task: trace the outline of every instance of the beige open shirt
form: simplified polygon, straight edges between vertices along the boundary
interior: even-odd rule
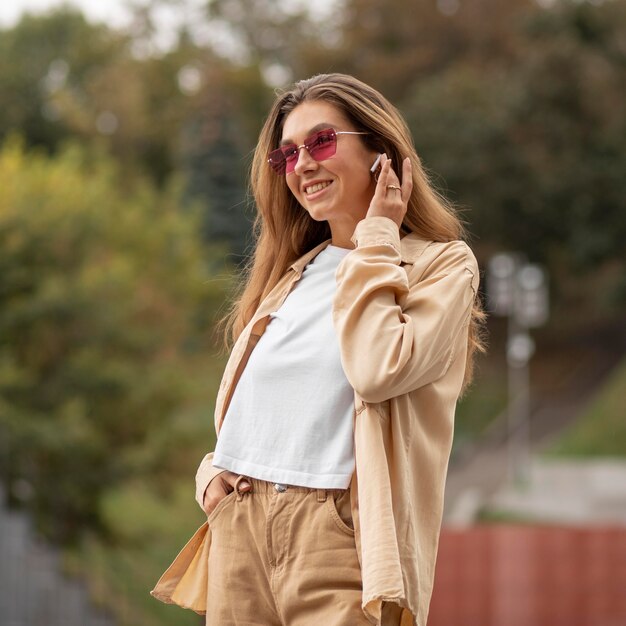
[[[455,408],[464,376],[470,315],[479,280],[478,264],[470,248],[462,241],[440,243],[424,240],[412,233],[400,239],[398,226],[389,218],[377,216],[360,220],[351,239],[356,247],[344,257],[337,268],[333,315],[344,371],[354,391],[354,444],[356,468],[351,481],[351,501],[363,586],[362,607],[370,622],[379,624],[382,600],[392,600],[403,606],[402,626],[426,626],[442,516],[444,488],[453,434]],[[271,318],[300,277],[306,264],[330,242],[330,238],[298,259],[260,305],[234,345],[220,385],[215,408],[215,427],[218,434],[233,392],[250,355]],[[207,601],[208,553],[210,546],[210,530],[206,521],[188,542],[151,592],[156,598],[204,613]],[[212,452],[202,460],[196,476],[196,498],[200,506],[209,481],[223,470],[212,467]]]

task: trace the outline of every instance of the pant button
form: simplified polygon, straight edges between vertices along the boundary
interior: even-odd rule
[[[275,483],[274,486],[275,490],[279,492],[285,492],[287,489],[288,488],[284,485],[279,483]]]

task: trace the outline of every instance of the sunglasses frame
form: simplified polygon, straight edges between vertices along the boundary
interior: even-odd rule
[[[359,131],[336,131],[334,128],[330,127],[318,131],[305,138],[304,143],[299,146],[294,143],[284,145],[270,152],[268,156],[267,161],[275,172],[279,175],[285,175],[293,172],[298,161],[301,148],[306,148],[310,155],[315,161],[319,162],[331,157],[336,153],[337,140],[337,136],[345,134],[350,135],[366,135],[370,133]],[[333,140],[334,148],[333,153],[321,159],[316,159],[315,150],[311,154],[311,149],[315,147],[315,143],[321,135],[330,132]],[[291,170],[287,173],[287,158],[285,154],[285,149],[294,150],[295,160]]]

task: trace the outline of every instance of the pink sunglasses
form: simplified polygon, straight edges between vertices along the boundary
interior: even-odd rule
[[[336,131],[332,128],[328,128],[319,131],[307,137],[302,145],[298,146],[294,143],[284,145],[268,154],[268,162],[277,174],[282,175],[288,174],[293,172],[297,163],[301,149],[306,148],[311,157],[316,161],[322,161],[335,155],[337,144],[337,136],[342,134],[353,135],[362,135],[369,134],[365,132],[349,131]]]

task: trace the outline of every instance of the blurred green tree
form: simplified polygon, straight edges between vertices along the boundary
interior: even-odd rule
[[[263,37],[265,21],[249,16],[246,21],[250,23],[248,40],[275,42],[274,57],[292,70],[295,79],[319,72],[338,71],[352,74],[379,89],[394,102],[400,101],[423,79],[457,63],[472,63],[487,66],[511,57],[516,48],[511,36],[510,24],[526,11],[539,9],[532,0],[513,0],[503,3],[496,0],[476,0],[469,2],[454,0],[389,0],[383,3],[372,0],[347,0],[337,3],[332,14],[318,15],[314,8],[297,16],[297,25],[281,37]],[[267,59],[272,51],[266,46],[260,48]],[[274,30],[280,21],[274,18]]]
[[[230,33],[233,45],[238,51],[238,64],[243,65],[255,65],[261,68],[269,84],[277,88],[291,81],[303,78],[316,71],[325,71],[323,65],[329,58],[327,51],[328,45],[335,41],[333,34],[339,34],[334,7],[324,12],[329,18],[318,20],[319,6],[298,2],[280,3],[269,0],[213,0],[207,4],[207,14],[212,23]],[[220,44],[213,46],[216,53],[220,54]]]
[[[12,500],[27,497],[41,532],[60,541],[76,540],[82,529],[94,528],[104,532],[99,502],[103,492],[139,475],[161,476],[168,466],[167,446],[147,446],[156,433],[170,429],[170,423],[186,396],[186,369],[194,355],[212,348],[210,333],[213,313],[224,296],[224,281],[212,281],[210,276],[221,268],[224,250],[214,247],[202,252],[197,211],[180,212],[180,185],[173,184],[157,192],[147,181],[137,182],[132,190],[122,190],[116,168],[110,158],[73,147],[61,150],[55,159],[25,151],[18,141],[9,141],[0,154],[0,387],[0,460],[4,483]],[[169,441],[173,455],[178,454],[175,441]]]
[[[11,132],[20,131],[29,146],[41,146],[53,153],[62,141],[70,137],[91,145],[103,146],[119,163],[123,183],[130,185],[135,177],[148,175],[157,186],[164,186],[173,172],[182,171],[188,178],[188,188],[182,201],[201,201],[204,207],[202,234],[207,242],[227,241],[235,254],[243,254],[250,228],[245,212],[245,170],[241,158],[254,144],[248,112],[251,102],[263,102],[262,97],[236,99],[239,93],[268,91],[257,73],[233,66],[216,56],[209,47],[195,44],[185,26],[181,26],[176,44],[165,53],[150,47],[152,7],[135,7],[137,27],[132,36],[103,25],[91,25],[76,8],[62,7],[44,15],[24,17],[14,28],[0,32],[0,109],[7,112],[0,120],[0,142]],[[213,147],[207,133],[208,128],[218,129]],[[254,82],[250,85],[242,83],[242,75]]]
[[[558,289],[564,276],[593,272],[608,264],[623,267],[626,260],[623,243],[626,233],[626,214],[623,209],[623,198],[626,193],[626,120],[622,111],[626,96],[624,76],[626,52],[620,43],[626,35],[626,2],[609,2],[598,6],[564,2],[548,10],[535,11],[518,24],[520,48],[515,58],[489,68],[470,64],[455,64],[436,76],[419,81],[400,107],[405,111],[419,151],[429,169],[438,173],[435,179],[440,188],[463,207],[470,208],[471,227],[485,251],[503,246],[526,252],[534,260],[548,263]],[[613,285],[613,295],[626,294],[619,282]]]
[[[78,10],[66,6],[42,16],[25,15],[15,27],[0,31],[0,141],[12,132],[19,132],[29,145],[43,146],[51,152],[60,142],[78,131],[96,133],[95,120],[87,118],[68,104],[63,108],[65,98],[77,103],[86,100],[85,85],[107,66],[124,54],[128,43],[127,38],[103,25],[91,25]]]
[[[182,25],[173,48],[164,54],[149,47],[154,28],[152,12],[164,3],[184,7],[187,0],[162,0],[136,7],[138,28],[127,34],[89,24],[73,9],[25,19],[13,29],[0,33],[0,105],[10,112],[0,122],[0,138],[12,127],[21,129],[30,145],[56,146],[67,135],[103,146],[121,163],[124,182],[146,171],[161,186],[173,171],[183,172],[186,182],[184,201],[200,200],[205,208],[201,230],[206,241],[228,241],[234,255],[244,255],[251,240],[245,183],[250,154],[275,86],[318,72],[347,70],[379,88],[407,114],[421,155],[446,193],[473,211],[468,216],[483,248],[518,247],[564,274],[575,268],[595,268],[616,258],[624,229],[620,200],[623,196],[624,122],[623,118],[624,0],[599,3],[561,1],[546,9],[532,0],[460,2],[456,0],[419,1],[395,0],[384,5],[367,0],[346,0],[322,9],[304,4],[216,0],[207,5],[207,25],[213,34],[201,43],[193,35],[193,24]]]
[[[45,146],[52,153],[63,139],[71,137],[90,143],[103,144],[123,166],[121,170],[126,180],[147,173],[158,186],[164,184],[174,169],[175,153],[180,125],[189,112],[189,98],[180,88],[178,71],[197,56],[197,48],[189,45],[180,46],[166,55],[141,57],[136,54],[133,37],[103,25],[89,24],[78,9],[65,6],[41,16],[25,16],[14,28],[0,32],[0,107],[9,112],[0,122],[0,140],[10,132],[20,131],[29,145]]]
[[[186,179],[186,197],[203,201],[216,209],[206,213],[203,225],[204,240],[224,240],[230,242],[232,252],[242,260],[250,248],[252,215],[249,210],[253,200],[247,197],[246,178],[251,162],[253,150],[262,119],[261,114],[252,116],[247,108],[268,100],[268,91],[257,69],[235,68],[217,60],[202,67],[202,85],[194,102],[193,110],[184,124],[179,150],[180,157],[179,166]]]

